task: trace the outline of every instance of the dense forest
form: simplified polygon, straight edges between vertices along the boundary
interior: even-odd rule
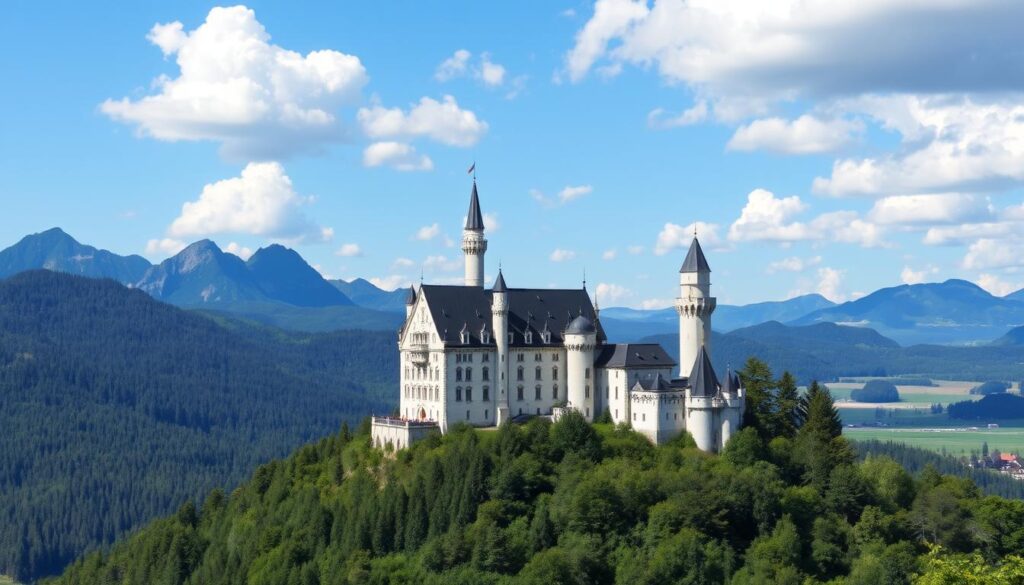
[[[856,402],[873,403],[881,403],[898,402],[900,398],[896,385],[889,381],[885,380],[869,380],[862,388],[851,391],[851,399]]]
[[[986,421],[1024,418],[1024,397],[1014,394],[1004,393],[989,394],[976,401],[968,400],[949,404],[947,410],[949,417],[955,419],[979,421]]]
[[[237,485],[259,464],[286,454],[302,444],[335,431],[342,420],[356,421],[370,411],[387,411],[397,369],[393,333],[340,332],[329,334],[291,334],[179,310],[114,282],[44,271],[22,273],[0,282],[0,474],[0,572],[24,581],[59,572],[82,552],[110,541],[216,487]]]
[[[553,424],[541,418],[487,432],[460,426],[396,453],[371,448],[366,422],[353,436],[348,427],[281,460],[261,466],[248,482],[229,494],[215,489],[199,504],[189,503],[112,548],[77,561],[55,584],[266,585],[361,584],[606,584],[817,583],[878,584],[967,582],[1018,582],[1024,568],[1024,502],[983,495],[970,480],[942,475],[929,465],[914,477],[889,456],[871,455],[858,462],[856,449],[841,436],[841,423],[827,388],[815,384],[800,398],[792,375],[775,380],[764,364],[751,359],[742,373],[748,392],[747,424],[718,456],[697,451],[688,435],[658,448],[626,427],[589,423],[573,412]]]

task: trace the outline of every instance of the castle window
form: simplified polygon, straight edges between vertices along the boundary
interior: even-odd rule
[[[586,417],[589,418],[590,416],[590,410],[588,406],[585,410],[586,412]]]
[[[619,389],[617,386],[615,389],[615,399],[618,399],[619,397]]]
[[[523,386],[519,385],[517,389],[517,398],[520,402],[524,400],[524,391]]]
[[[462,362],[462,357],[463,357],[461,353],[456,353],[455,358],[456,356],[456,362],[457,364]]]
[[[470,412],[468,409],[466,412],[466,419],[467,421],[470,420]]]
[[[535,369],[535,380],[542,380],[542,368],[538,365]]]
[[[462,399],[462,388],[460,387],[456,387],[456,401],[461,403]]]
[[[482,356],[482,362],[486,362],[484,363],[490,362],[490,353],[484,353]]]
[[[489,386],[484,385],[482,391],[482,400],[486,402],[487,401],[489,401]]]
[[[532,344],[532,332],[528,331],[527,331],[524,336],[524,340],[526,344]]]
[[[550,332],[544,331],[546,332],[542,332],[542,342],[546,344],[551,342],[551,336]]]
[[[645,421],[646,419],[646,415],[644,412],[642,415],[642,421]]]
[[[517,362],[523,362],[525,359],[525,355],[522,353],[518,353],[517,356]]]
[[[615,419],[617,420],[619,418],[618,409],[615,409]]]
[[[456,371],[456,381],[462,381],[463,377],[462,368],[457,366]]]
[[[585,398],[589,399],[590,397],[590,387],[591,386],[587,385],[585,387]]]
[[[560,357],[560,353],[557,353],[553,354],[553,361],[559,361]]]
[[[535,361],[539,362],[543,360],[543,354],[541,353],[535,353]]]
[[[485,366],[485,367],[482,368],[482,380],[484,381],[488,381],[490,380],[489,373],[489,368]]]
[[[557,381],[559,372],[558,366],[553,366],[552,369],[552,379]]]
[[[472,388],[468,386],[465,390],[465,396],[466,402],[472,402]]]
[[[485,409],[485,420],[489,420],[489,409]]]
[[[553,385],[552,392],[552,398],[555,400],[559,399],[558,398],[558,387],[557,383]]]
[[[536,414],[539,415],[541,414],[540,408],[538,408],[540,407],[536,408]]]
[[[634,411],[633,416],[633,421],[636,421],[636,414]]]
[[[523,381],[524,379],[524,368],[520,365],[517,369],[517,381]]]
[[[535,388],[535,400],[541,400],[541,393],[542,389],[541,385],[536,385]]]
[[[585,371],[585,378],[589,380],[591,375],[591,371],[590,368],[586,368]]]
[[[490,341],[490,336],[488,332],[482,329],[480,335],[482,344],[488,344]]]
[[[472,368],[468,366],[465,370],[465,381],[472,381]]]

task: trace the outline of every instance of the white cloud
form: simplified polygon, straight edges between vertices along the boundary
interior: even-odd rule
[[[566,186],[558,193],[559,200],[563,203],[567,203],[592,193],[593,189],[591,185],[581,185],[579,186]]]
[[[502,65],[492,62],[488,53],[481,54],[481,62],[478,74],[481,81],[487,86],[494,87],[502,85],[504,82],[506,74],[506,69]]]
[[[776,117],[756,120],[737,129],[727,145],[729,150],[746,151],[762,150],[786,154],[812,154],[829,152],[841,149],[852,141],[854,136],[863,132],[863,124],[856,120],[836,119],[822,120],[814,116],[806,114],[792,121]]]
[[[646,1],[618,0],[599,0],[595,5],[593,15],[575,37],[575,45],[566,58],[569,77],[574,82],[583,78],[594,62],[604,55],[610,41],[628,32],[636,22],[645,18],[649,12],[646,6]]]
[[[151,256],[164,255],[170,256],[178,253],[186,247],[187,243],[183,241],[171,238],[163,238],[161,239],[152,239],[148,240],[145,250],[146,254]]]
[[[302,151],[317,151],[328,143],[343,139],[344,133],[335,113],[341,106],[356,101],[369,78],[358,57],[331,50],[317,50],[304,55],[270,43],[270,36],[251,10],[243,6],[212,8],[202,25],[187,34],[180,22],[154,25],[147,37],[166,57],[175,56],[180,73],[175,79],[163,75],[153,83],[158,92],[138,99],[105,100],[99,109],[112,119],[136,126],[140,134],[164,141],[219,141],[223,155],[237,159],[272,159]]]
[[[415,239],[422,241],[428,241],[438,237],[441,233],[441,231],[439,223],[435,223],[430,225],[422,227],[415,233]]]
[[[982,288],[996,296],[1005,296],[1024,288],[1024,282],[1016,281],[1011,282],[1004,280],[998,276],[986,273],[981,273],[976,280],[976,283]]]
[[[666,117],[667,112],[661,108],[657,108],[649,112],[647,119],[648,127],[655,129],[666,129],[687,126],[702,122],[708,117],[708,107],[706,101],[700,100],[693,106],[677,115]]]
[[[446,145],[460,147],[474,146],[488,129],[488,124],[480,119],[471,111],[461,109],[452,95],[445,95],[441,103],[429,97],[424,97],[406,113],[400,108],[388,108],[378,105],[358,110],[357,117],[365,134],[374,139],[384,139],[425,137]]]
[[[432,171],[434,167],[432,160],[426,155],[418,153],[413,146],[405,143],[389,141],[371,143],[363,152],[363,165],[367,167],[373,167],[385,165],[400,171]]]
[[[900,274],[900,279],[903,284],[918,284],[926,282],[929,278],[929,277],[938,273],[938,268],[931,266],[926,267],[920,270],[915,270],[908,266],[904,266]]]
[[[836,269],[829,267],[823,267],[818,269],[818,281],[814,291],[828,299],[838,303],[847,300],[847,296],[844,291],[842,280],[845,271]]]
[[[186,236],[205,236],[213,234],[238,233],[262,236],[295,242],[310,240],[328,241],[333,234],[332,230],[318,226],[302,213],[302,208],[312,202],[312,198],[298,195],[281,165],[275,162],[248,163],[239,176],[207,184],[197,200],[184,203],[180,216],[174,220],[168,229],[168,235],[175,238]]]
[[[882,230],[876,225],[862,219],[854,211],[839,211],[824,213],[808,222],[795,221],[794,216],[806,210],[806,206],[797,195],[778,199],[770,192],[763,189],[756,189],[748,195],[748,200],[739,217],[730,227],[728,238],[732,241],[773,241],[785,244],[800,241],[815,241],[830,240],[838,242],[855,244],[865,247],[884,246]]]
[[[946,224],[976,221],[990,218],[993,214],[993,209],[987,198],[973,195],[951,193],[892,196],[883,198],[875,202],[868,216],[871,221],[882,224],[901,224],[905,225],[926,224]]]
[[[408,277],[401,275],[389,275],[382,277],[372,277],[367,280],[375,286],[383,290],[393,291],[399,288],[408,288],[413,283]]]
[[[363,252],[360,246],[355,243],[344,243],[335,253],[335,255],[343,257],[355,257],[362,256]]]
[[[463,268],[464,262],[462,258],[455,258],[451,259],[442,255],[433,255],[428,257],[423,261],[423,266],[425,270],[433,272],[451,272],[459,270]]]
[[[437,81],[444,82],[460,76],[464,75],[467,69],[471,54],[468,50],[462,49],[458,49],[452,56],[448,58],[439,65],[435,72],[435,78]]]
[[[645,299],[640,302],[637,307],[644,310],[655,310],[673,307],[675,301],[672,299],[667,299],[652,298],[648,299]]]
[[[550,260],[554,262],[561,262],[573,260],[576,256],[576,254],[574,251],[562,249],[557,249],[552,252],[550,256]]]
[[[602,252],[602,259],[608,261],[614,260],[617,255],[617,251],[614,249],[610,249]]]
[[[1008,237],[1020,232],[1022,226],[1015,222],[984,222],[982,223],[964,224],[960,225],[932,227],[927,230],[923,239],[923,243],[931,245],[962,245],[981,238],[998,239]]]
[[[498,215],[496,212],[492,213],[486,213],[486,212],[482,214],[482,218],[484,223],[485,230],[492,234],[500,229],[500,223],[498,219]]]
[[[598,301],[606,306],[614,304],[621,304],[633,296],[633,292],[627,288],[620,285],[608,283],[599,283],[596,288],[595,297]]]
[[[664,255],[674,250],[681,249],[688,249],[696,232],[698,238],[703,241],[705,246],[716,248],[720,247],[721,241],[718,235],[718,225],[698,221],[685,226],[681,226],[673,223],[666,223],[658,235],[654,250],[655,255]]]
[[[251,248],[243,246],[237,243],[232,241],[224,249],[225,252],[236,255],[243,260],[247,260],[252,256],[253,252]]]
[[[409,268],[415,265],[414,261],[408,258],[403,257],[399,257],[393,262],[392,267],[394,269],[404,269]]]
[[[771,263],[766,267],[766,272],[770,274],[778,272],[802,272],[812,267],[819,265],[822,260],[822,256],[815,256],[808,258],[803,258],[796,256],[792,256]]]
[[[962,263],[963,268],[970,270],[984,270],[998,268],[1012,268],[1024,266],[1024,239],[1018,238],[999,240],[988,238],[983,238],[976,241],[969,246]]]

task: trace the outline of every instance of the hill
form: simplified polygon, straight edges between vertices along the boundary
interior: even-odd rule
[[[905,345],[919,343],[962,343],[986,341],[1004,332],[1008,326],[1024,325],[1024,302],[994,296],[971,282],[952,279],[941,283],[906,285],[881,289],[859,299],[812,312],[787,324],[806,325],[824,321],[842,324],[853,324],[869,327]]]
[[[355,304],[343,292],[328,282],[295,251],[280,245],[276,244],[258,250],[246,261],[246,266],[257,284],[269,299],[300,307],[348,306]]]
[[[792,583],[905,584],[922,574],[936,583],[969,552],[1008,563],[1003,571],[978,560],[987,579],[1022,569],[1017,543],[1024,534],[1024,502],[982,496],[971,482],[926,469],[916,480],[889,457],[872,457],[856,464],[854,450],[826,421],[830,403],[818,401],[822,406],[796,434],[775,437],[768,447],[753,426],[741,432],[721,457],[697,452],[685,439],[656,448],[628,429],[586,424],[577,413],[552,424],[540,419],[486,433],[463,427],[392,456],[370,448],[368,435],[339,433],[258,469],[249,482],[230,494],[214,491],[199,505],[187,505],[104,553],[79,560],[56,585],[181,583],[269,585],[287,583],[381,583],[530,585],[700,583]],[[926,557],[926,541],[943,548]]]
[[[162,303],[118,283],[35,270],[0,280],[0,483],[0,572],[26,581],[58,571],[85,550],[107,543],[216,486],[232,486],[257,464],[286,453],[299,444],[337,429],[341,422],[391,408],[398,369],[393,333],[345,332],[317,335],[290,334],[231,321],[218,321]]]
[[[340,290],[354,303],[359,306],[370,309],[404,313],[406,297],[409,289],[401,288],[391,291],[384,290],[361,278],[357,278],[349,281],[339,279],[327,281]]]
[[[991,345],[996,346],[1016,346],[1014,347],[1024,346],[1024,326],[1020,326],[1011,329],[1003,335],[997,338],[991,342]]]
[[[150,266],[148,261],[138,255],[122,256],[82,244],[59,228],[53,228],[43,232],[26,236],[15,244],[0,252],[0,279],[26,270],[45,269],[98,278],[110,278],[126,284],[136,283]]]

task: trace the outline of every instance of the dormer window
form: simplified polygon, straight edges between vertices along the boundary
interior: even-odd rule
[[[480,338],[482,343],[487,345],[490,341],[490,337],[489,333],[486,329],[482,329],[480,332]]]
[[[551,343],[551,335],[550,331],[546,331],[541,333],[542,344],[543,343],[547,344]]]
[[[525,344],[532,344],[532,332],[528,331],[524,334],[524,340]]]

